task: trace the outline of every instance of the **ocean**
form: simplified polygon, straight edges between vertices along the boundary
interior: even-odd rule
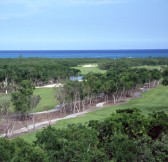
[[[15,51],[11,50],[10,51],[6,50],[0,50],[0,58],[11,58],[26,57],[24,58],[31,57],[50,58],[138,58],[157,57],[168,57],[168,49],[163,49],[165,50],[19,50]]]

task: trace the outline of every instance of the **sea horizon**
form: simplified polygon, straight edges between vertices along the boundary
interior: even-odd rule
[[[27,58],[31,57],[46,58],[137,58],[156,57],[168,57],[168,49],[122,49],[116,50],[117,49],[113,50],[0,50],[0,58],[15,58],[22,57]]]

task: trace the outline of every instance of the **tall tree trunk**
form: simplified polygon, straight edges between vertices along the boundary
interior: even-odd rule
[[[113,99],[113,103],[116,104],[116,100],[115,93],[112,95]]]
[[[8,93],[7,89],[8,83],[8,79],[9,78],[5,77],[5,93],[7,94]]]
[[[92,103],[92,94],[89,99],[89,107],[91,107]]]
[[[11,138],[13,134],[14,126],[15,128],[16,119],[12,124],[12,126],[9,137]]]
[[[33,123],[33,128],[35,131],[35,117],[34,113],[32,117]]]
[[[82,108],[84,112],[85,108],[85,102],[84,104],[85,100],[82,100]]]

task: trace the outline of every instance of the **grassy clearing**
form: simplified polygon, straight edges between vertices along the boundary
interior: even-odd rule
[[[39,88],[34,90],[34,95],[40,95],[41,99],[39,104],[38,105],[36,109],[34,109],[34,112],[38,112],[48,110],[53,109],[58,103],[55,97],[55,89],[53,88]],[[0,100],[9,99],[11,99],[11,95],[9,94],[0,94]],[[13,107],[11,103],[10,110],[12,113],[13,111]]]
[[[40,95],[41,99],[40,102],[37,107],[34,111],[37,112],[48,110],[53,109],[58,103],[55,97],[55,89],[53,88],[39,88],[34,90],[34,95]]]
[[[129,108],[137,108],[141,110],[143,114],[147,115],[147,114],[152,112],[153,111],[166,111],[164,112],[168,113],[168,99],[167,101],[168,93],[168,87],[160,86],[158,88],[152,89],[147,92],[146,92],[142,94],[142,98],[134,99],[130,100],[128,103],[121,105],[113,107],[115,108],[120,109]]]
[[[99,69],[97,64],[89,64],[85,65],[81,65],[76,67],[72,67],[81,71],[81,75],[84,75],[90,73],[88,72],[99,73],[105,73],[106,71],[107,70],[103,70]]]
[[[100,120],[105,118],[116,111],[118,109],[133,108],[137,108],[141,110],[144,115],[148,115],[147,114],[152,112],[153,111],[166,111],[164,112],[168,113],[168,102],[167,98],[168,94],[168,87],[166,87],[160,86],[160,87],[150,90],[147,92],[143,93],[142,98],[133,99],[124,104],[114,106],[106,107],[102,109],[96,110],[98,111],[91,112],[82,116],[76,117],[77,118],[63,120],[58,122],[54,125],[53,126],[57,128],[63,128],[67,126],[68,124],[77,123],[86,123],[90,120]],[[35,140],[35,136],[36,132],[34,132],[26,134],[20,137],[24,138],[26,141],[33,142],[31,141]]]

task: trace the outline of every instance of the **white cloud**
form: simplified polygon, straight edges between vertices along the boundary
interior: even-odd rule
[[[47,0],[46,1],[44,0],[7,0],[5,1],[0,1],[0,20],[7,20],[13,18],[18,18],[27,16],[32,15],[38,12],[44,7],[48,6],[49,4]],[[2,11],[1,9],[2,7]]]
[[[20,18],[32,15],[37,13],[41,11],[43,8],[56,5],[94,5],[113,4],[118,4],[132,2],[138,0],[1,0],[0,3],[0,20],[7,20],[13,18]],[[3,9],[1,12],[1,8]],[[4,9],[6,8],[7,10]]]

